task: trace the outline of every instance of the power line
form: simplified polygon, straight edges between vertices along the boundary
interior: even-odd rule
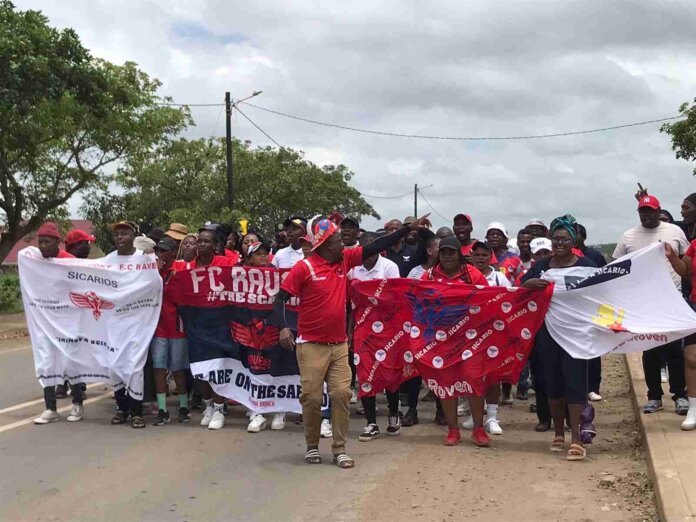
[[[404,194],[391,196],[380,196],[361,193],[361,195],[366,197],[378,199],[394,199],[401,198],[407,196],[411,196],[413,192],[409,192]]]
[[[234,105],[234,108],[246,119],[263,134],[271,141],[275,144],[281,149],[285,148],[281,145],[267,133],[260,127],[255,123],[243,112],[237,107],[239,106]]]
[[[578,135],[602,132],[669,121],[684,118],[683,115],[651,120],[637,122],[586,130],[544,134],[532,135],[506,136],[493,137],[477,136],[465,137],[407,134],[383,131],[377,131],[346,126],[344,125],[322,122],[273,110],[246,102],[242,102],[247,105],[260,110],[280,116],[316,125],[369,134],[395,137],[436,140],[463,141],[481,141],[524,140]]]
[[[210,107],[225,106],[225,103],[212,103],[204,104],[206,103],[194,104],[189,104],[169,102],[164,102],[157,104],[162,106],[185,107]]]
[[[418,193],[422,196],[424,200],[433,211],[438,216],[446,222],[450,220],[449,219],[445,217],[436,210],[428,200],[425,196],[420,189],[418,189]]]

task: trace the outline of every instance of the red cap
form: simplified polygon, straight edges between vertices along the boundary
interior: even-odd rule
[[[40,236],[55,237],[53,238],[61,239],[62,237],[56,225],[56,224],[50,222],[46,222],[38,229],[37,233],[37,237]]]
[[[639,199],[638,209],[646,207],[656,210],[661,208],[659,200],[654,196],[650,195],[646,195]]]
[[[471,223],[473,224],[473,222],[470,216],[471,215],[461,213],[459,214],[458,214],[454,217],[453,221],[455,221],[461,218],[463,218],[467,220]]]
[[[65,245],[71,245],[82,241],[86,241],[93,242],[96,238],[93,236],[88,234],[82,230],[76,229],[72,229],[66,234],[65,241]]]

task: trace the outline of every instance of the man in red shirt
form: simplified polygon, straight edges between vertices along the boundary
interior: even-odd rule
[[[313,255],[296,264],[282,284],[275,301],[273,321],[280,330],[279,341],[284,348],[291,350],[297,341],[297,355],[302,392],[300,399],[302,406],[307,450],[304,460],[310,464],[321,464],[319,449],[323,384],[327,381],[332,409],[333,441],[332,448],[334,464],[341,468],[353,468],[355,463],[345,452],[345,443],[348,429],[351,373],[348,358],[346,318],[346,277],[349,270],[360,265],[367,259],[400,242],[409,231],[417,231],[430,225],[426,216],[411,224],[379,238],[368,245],[344,250],[337,225],[328,219],[317,216],[309,223],[307,238],[312,246]],[[285,303],[292,296],[299,296],[298,336],[296,341],[285,320]]]
[[[59,247],[62,237],[57,227],[54,223],[47,222],[42,225],[37,232],[38,244],[39,249],[43,257],[47,259],[54,258],[72,258],[75,257]],[[44,388],[44,398],[46,410],[39,417],[34,420],[34,424],[41,425],[51,423],[59,420],[60,416],[57,412],[57,395],[55,386],[48,386]],[[85,385],[82,383],[74,383],[72,397],[73,406],[70,414],[66,420],[73,422],[81,420],[84,416],[83,397]]]
[[[158,408],[158,414],[152,425],[159,426],[170,422],[170,417],[166,403],[167,381],[167,370],[171,371],[177,386],[179,405],[179,415],[176,421],[183,423],[191,421],[188,406],[186,371],[189,367],[187,339],[180,327],[175,304],[172,301],[168,291],[168,282],[175,271],[173,267],[178,248],[177,242],[170,237],[163,237],[155,247],[155,252],[158,258],[158,264],[164,287],[162,305],[160,317],[155,334],[150,346],[150,351],[153,363],[155,386]]]
[[[461,250],[463,255],[467,257],[470,263],[471,261],[470,254],[474,243],[474,239],[471,236],[473,229],[473,225],[472,220],[469,214],[460,213],[454,217],[452,230],[457,239],[462,245]]]

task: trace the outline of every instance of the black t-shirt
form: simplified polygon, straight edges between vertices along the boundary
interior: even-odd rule
[[[407,277],[411,269],[420,264],[417,254],[417,249],[412,246],[404,244],[402,248],[399,252],[395,252],[392,248],[389,248],[386,253],[387,259],[396,263],[399,269],[400,275],[403,278]]]
[[[593,261],[597,267],[602,267],[607,264],[606,260],[603,254],[599,251],[590,247],[585,247],[582,250],[583,255]]]
[[[554,258],[549,257],[534,264],[532,268],[522,277],[521,282],[523,283],[530,279],[536,278],[540,278],[544,272],[550,269],[549,262]],[[550,268],[562,270],[566,268],[579,267],[598,267],[592,260],[587,257],[578,257],[576,263],[567,267],[552,267]]]

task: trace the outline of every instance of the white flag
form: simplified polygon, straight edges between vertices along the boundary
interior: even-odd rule
[[[117,261],[110,261],[105,258],[88,260],[69,258],[43,258],[36,246],[20,250],[18,262],[21,290],[34,355],[36,374],[42,387],[62,384],[66,379],[72,383],[109,382],[117,389],[125,386],[129,395],[141,401],[143,396],[143,371],[150,343],[159,319],[162,294],[162,283],[154,255],[121,256]]]
[[[574,358],[589,359],[612,352],[621,353],[644,351],[684,337],[696,331],[696,315],[676,288],[669,273],[663,243],[657,243],[627,255],[601,268],[577,267],[566,269],[548,269],[541,278],[555,282],[553,298],[545,320],[547,328],[554,340]]]

